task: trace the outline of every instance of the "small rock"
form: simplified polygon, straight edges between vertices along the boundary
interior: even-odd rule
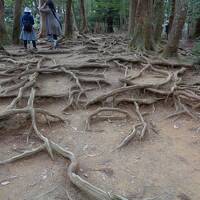
[[[102,178],[105,182],[106,179],[105,176],[102,176]]]
[[[179,126],[175,124],[174,127],[174,129],[179,129]]]
[[[47,177],[47,175],[42,175],[42,179],[45,180]]]
[[[88,175],[86,173],[82,175],[85,177],[88,178]]]
[[[8,181],[3,181],[5,182],[1,182],[1,185],[5,186],[6,185],[10,184],[10,182]]]
[[[88,147],[88,145],[85,145],[83,148],[84,152]]]
[[[73,130],[77,131],[78,129],[76,127],[72,127]]]

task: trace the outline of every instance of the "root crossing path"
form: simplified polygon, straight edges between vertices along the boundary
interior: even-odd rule
[[[170,120],[174,121],[189,119],[193,125],[198,124],[200,116],[199,112],[200,100],[199,75],[194,72],[192,64],[166,60],[150,55],[142,55],[135,52],[127,52],[127,40],[122,36],[116,37],[104,36],[94,37],[86,36],[87,41],[82,39],[62,42],[61,49],[51,51],[44,49],[41,45],[38,52],[24,52],[8,50],[0,56],[0,127],[2,150],[0,161],[1,169],[6,170],[8,164],[31,157],[41,155],[41,152],[46,151],[51,159],[56,162],[58,155],[68,161],[64,170],[67,174],[66,179],[71,182],[53,189],[57,190],[63,187],[61,196],[52,197],[52,199],[88,199],[107,200],[148,199],[169,199],[182,198],[181,195],[197,197],[196,191],[179,191],[166,186],[166,191],[163,192],[165,181],[161,187],[156,189],[156,184],[149,181],[153,179],[150,174],[148,180],[138,172],[133,175],[130,168],[136,162],[138,155],[144,158],[141,170],[143,172],[143,165],[150,169],[153,167],[148,163],[145,151],[153,152],[166,147],[168,142],[163,142],[167,137],[166,133],[162,136],[162,123]],[[48,190],[48,192],[42,192],[36,197],[27,197],[27,199],[47,199],[55,190]],[[100,172],[104,174],[105,184],[100,181],[100,175],[92,176],[92,180],[88,175],[93,172],[98,174]],[[95,160],[91,167],[81,166],[82,161],[92,162],[91,158]],[[0,183],[4,187],[12,182],[3,178]],[[155,156],[161,166],[162,160],[157,151]],[[157,142],[156,146],[150,150],[145,150],[155,141]],[[138,147],[137,157],[133,157],[135,151],[130,149]],[[13,146],[12,151],[8,151],[9,145]],[[101,159],[109,158],[98,165]],[[117,173],[113,178],[114,168],[116,168]],[[145,191],[136,191],[141,187]],[[9,195],[3,199],[12,199]],[[134,178],[139,176],[134,185]],[[113,179],[106,182],[106,177]],[[112,162],[112,156],[117,160]],[[167,158],[172,159],[170,153]],[[162,143],[158,144],[159,137]],[[199,131],[198,125],[195,132]],[[126,151],[132,151],[130,155]],[[150,185],[148,191],[146,185]],[[108,135],[104,134],[107,129]],[[195,184],[193,188],[198,189]],[[77,197],[75,190],[79,193]],[[140,165],[136,164],[139,170]],[[177,124],[174,128],[179,128]],[[133,186],[131,190],[129,184]],[[127,161],[124,160],[127,155]],[[119,184],[115,183],[116,179]]]

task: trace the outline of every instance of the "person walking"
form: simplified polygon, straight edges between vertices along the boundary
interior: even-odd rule
[[[168,41],[169,31],[170,27],[169,26],[169,21],[167,21],[165,25],[165,30],[167,38]]]
[[[43,6],[39,8],[40,12],[44,13],[46,16],[46,27],[47,35],[49,39],[52,44],[52,48],[57,48],[58,46],[58,38],[62,33],[62,26],[55,8],[54,2],[51,0],[47,0],[47,1]]]
[[[23,16],[22,16],[21,20],[22,28],[20,36],[20,39],[23,40],[24,44],[24,48],[27,49],[28,42],[32,41],[33,47],[36,50],[37,49],[36,44],[36,35],[33,27],[34,23],[34,19],[32,15],[31,14],[31,10],[27,7],[25,7]]]

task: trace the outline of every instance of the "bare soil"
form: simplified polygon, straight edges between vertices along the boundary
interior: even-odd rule
[[[74,109],[67,110],[67,115],[62,112],[67,104],[66,98],[46,98],[38,97],[34,103],[36,107],[43,108],[66,119],[70,120],[71,124],[51,123],[51,128],[46,124],[42,118],[38,118],[40,131],[47,137],[64,147],[72,151],[77,157],[79,164],[78,174],[85,179],[105,190],[119,194],[131,200],[200,200],[200,131],[198,131],[199,123],[190,117],[185,115],[170,119],[165,119],[166,116],[174,112],[173,104],[169,102],[159,102],[155,104],[156,110],[152,112],[153,106],[141,106],[142,112],[151,112],[145,117],[148,121],[152,121],[158,130],[157,134],[152,131],[146,135],[144,141],[134,140],[120,150],[114,150],[118,145],[128,134],[132,126],[137,120],[133,121],[129,119],[107,120],[95,120],[91,125],[91,131],[85,130],[87,117],[98,108],[97,104],[87,109]],[[46,153],[38,153],[37,155],[6,165],[0,166],[0,199],[5,200],[63,200],[68,199],[67,194],[74,200],[85,200],[90,198],[70,183],[66,173],[66,161],[58,155],[53,162]],[[33,134],[30,138],[29,143],[26,141],[29,128],[27,119],[19,119],[18,115],[14,120],[7,121],[4,127],[0,127],[0,161],[23,152],[36,146],[39,141]],[[62,64],[79,65],[85,63],[90,59],[95,59],[104,62],[111,55],[105,55],[95,52],[89,54],[82,51],[87,45],[82,44],[77,45],[68,45],[67,48],[72,52],[69,54],[44,55],[48,57],[54,58],[57,64]],[[68,92],[71,82],[62,74],[41,74],[37,82],[38,89],[38,94],[59,96]],[[98,88],[87,95],[89,99],[118,87],[120,84],[118,80],[121,75],[120,70],[107,70],[105,74],[107,80],[111,85]],[[161,78],[151,77],[150,73],[137,80],[137,83],[160,81]],[[0,98],[0,113],[11,103],[12,98]],[[196,73],[190,72],[185,79],[192,82],[199,81],[200,76]],[[122,107],[128,111],[136,118],[133,105],[126,104]],[[118,45],[113,54],[116,56],[133,56],[127,52],[115,53],[122,47]],[[139,72],[139,69],[133,68],[132,74]],[[0,63],[9,67],[10,63]],[[16,49],[12,52],[17,52],[23,50]],[[39,50],[45,49],[41,44]],[[17,56],[17,60],[23,59]],[[11,46],[8,50],[12,51]],[[50,62],[45,65],[51,65]],[[97,35],[95,40],[98,41]]]

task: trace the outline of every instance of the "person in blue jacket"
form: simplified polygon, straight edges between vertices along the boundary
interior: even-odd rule
[[[36,35],[33,27],[34,23],[34,19],[32,15],[31,16],[31,11],[27,6],[24,10],[24,15],[23,15],[21,20],[22,26],[22,30],[20,35],[20,39],[24,41],[24,48],[27,49],[27,46],[28,42],[32,41],[33,47],[35,49],[37,49],[36,44]]]

